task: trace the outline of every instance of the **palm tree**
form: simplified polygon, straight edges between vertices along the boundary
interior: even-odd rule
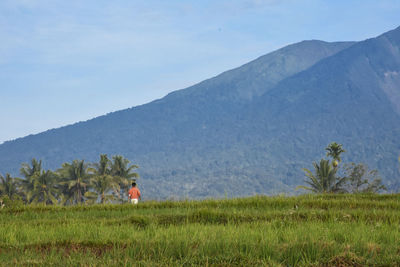
[[[42,170],[42,166],[41,168],[42,162],[43,161],[37,161],[34,157],[31,161],[32,168],[28,163],[22,163],[22,166],[20,170],[21,174],[26,178],[32,177],[33,175],[41,172]]]
[[[315,169],[315,173],[313,173],[309,170],[304,168],[303,170],[308,178],[309,179],[304,181],[311,187],[303,186],[299,186],[296,188],[300,188],[304,189],[309,190],[316,193],[332,193],[343,192],[345,191],[342,187],[346,181],[346,178],[342,178],[336,177],[337,168],[333,167],[329,164],[329,160],[322,159],[318,165],[315,161],[313,164]]]
[[[64,185],[63,192],[66,202],[69,200],[76,204],[83,203],[84,201],[84,195],[87,189],[89,181],[88,167],[84,162],[84,160],[79,161],[75,159],[71,164],[67,163],[63,164],[61,169],[58,170],[58,172],[61,176],[63,181],[59,184],[62,186]]]
[[[4,178],[1,174],[0,177],[0,183],[1,181],[0,188],[0,196],[4,195],[8,196],[9,199],[13,199],[14,196],[19,194],[19,189],[20,179],[18,178],[14,178],[8,173],[7,173]]]
[[[338,162],[341,162],[340,154],[347,151],[343,149],[341,144],[337,144],[336,142],[332,142],[332,143],[328,145],[328,147],[324,150],[327,150],[327,154],[325,154],[329,157],[332,157],[334,161],[332,163],[334,167],[336,167],[338,166]]]
[[[33,187],[32,191],[27,192],[27,197],[29,202],[34,203],[55,204],[58,202],[56,197],[58,192],[57,185],[57,175],[50,170],[44,171],[44,170],[39,174],[37,173],[31,177]]]
[[[100,203],[103,204],[107,202],[108,201],[113,200],[116,198],[112,195],[108,193],[114,188],[115,184],[111,176],[105,175],[98,175],[100,176],[95,176],[91,179],[90,184],[92,189],[97,193],[96,198],[99,196],[100,198]],[[94,197],[92,193],[94,192],[88,192],[84,195],[88,198],[92,198]]]
[[[37,161],[34,157],[31,161],[31,166],[27,163],[22,163],[21,167],[20,172],[24,177],[25,179],[21,181],[23,191],[24,195],[24,199],[28,202],[29,202],[29,196],[34,189],[34,177],[37,177],[41,175],[42,171],[42,161]]]
[[[107,175],[112,176],[110,175],[111,171],[111,163],[106,154],[102,154],[101,153],[99,162],[97,163],[92,164],[93,166],[93,168],[89,168],[89,170],[97,176],[105,176]]]
[[[132,171],[135,169],[139,168],[139,166],[134,164],[129,166],[130,161],[122,156],[118,155],[117,156],[113,156],[113,160],[111,168],[111,173],[115,180],[115,181],[119,186],[115,192],[117,196],[120,200],[123,200],[121,196],[126,195],[129,189],[129,185],[139,177],[138,173]],[[121,193],[122,190],[122,195]]]
[[[111,163],[106,154],[101,154],[99,163],[93,164],[93,168],[89,168],[89,170],[92,174],[92,178],[90,180],[90,184],[92,188],[100,197],[100,203],[104,203],[109,200],[113,200],[113,196],[109,195],[108,193],[118,187],[118,185],[113,179],[111,172]],[[85,196],[92,199],[94,198],[93,192],[86,192]]]

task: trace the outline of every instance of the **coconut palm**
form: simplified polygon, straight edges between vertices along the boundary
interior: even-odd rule
[[[111,163],[106,154],[102,154],[101,153],[99,162],[97,163],[92,164],[93,167],[89,168],[89,171],[93,173],[93,175],[98,176],[111,176]]]
[[[97,193],[100,198],[100,203],[105,203],[105,202],[113,199],[113,196],[109,194],[110,191],[114,191],[118,189],[118,184],[114,180],[111,174],[111,163],[106,154],[102,154],[98,163],[93,164],[93,167],[89,168],[89,170],[92,174],[90,181],[91,188]],[[85,195],[87,198],[94,199],[93,192],[87,192]]]
[[[336,142],[332,142],[332,143],[328,145],[328,147],[324,150],[327,150],[327,154],[326,155],[333,158],[333,162],[332,163],[334,167],[337,167],[339,162],[341,162],[340,154],[347,151],[343,149],[341,144],[337,144]]]
[[[57,204],[57,199],[56,197],[58,193],[57,183],[58,181],[56,174],[49,170],[46,171],[42,170],[41,174],[36,173],[31,177],[31,181],[33,186],[33,190],[28,192],[27,193],[27,198],[30,203],[36,203],[53,204]]]
[[[34,158],[31,161],[31,166],[27,163],[22,163],[21,167],[20,172],[23,176],[25,179],[21,181],[21,186],[23,190],[24,195],[24,199],[28,202],[29,202],[29,196],[34,189],[34,177],[37,177],[41,175],[42,171],[42,162],[41,160],[39,161]]]
[[[111,201],[115,199],[115,198],[111,193],[110,195],[110,191],[112,191],[115,186],[115,182],[113,180],[111,176],[105,175],[101,175],[99,176],[95,176],[91,178],[90,184],[95,193],[97,193],[96,198],[100,196],[100,203],[103,204],[109,201]],[[93,192],[88,192],[84,195],[88,198],[92,198],[94,197]]]
[[[20,168],[20,173],[26,178],[32,177],[34,175],[38,173],[41,173],[42,169],[42,161],[37,161],[34,157],[31,161],[31,166],[27,163],[22,163],[21,170]]]
[[[117,156],[113,156],[113,160],[111,168],[111,173],[114,178],[115,181],[119,186],[115,192],[118,198],[122,200],[121,196],[126,195],[129,189],[129,185],[139,177],[138,173],[132,171],[135,169],[139,168],[139,166],[134,164],[129,166],[130,161],[122,156],[118,155]]]
[[[315,171],[313,174],[310,170],[304,168],[303,170],[308,178],[309,179],[304,181],[311,187],[303,186],[299,186],[296,188],[301,188],[317,193],[332,193],[343,192],[345,191],[342,187],[346,181],[346,178],[340,178],[336,176],[337,168],[333,167],[329,164],[329,160],[322,159],[318,165],[316,162],[313,163]]]
[[[71,203],[79,204],[84,202],[84,195],[87,189],[89,182],[88,166],[84,162],[84,160],[78,161],[80,160],[75,160],[70,163],[64,163],[61,169],[58,170],[59,175],[60,174],[62,181],[59,185],[64,186],[63,190],[63,194],[66,199],[65,200],[66,204],[68,201]]]
[[[20,179],[18,178],[14,178],[8,173],[7,173],[4,178],[1,174],[0,177],[0,196],[4,195],[9,197],[9,199],[13,199],[13,197],[19,194],[19,189]]]

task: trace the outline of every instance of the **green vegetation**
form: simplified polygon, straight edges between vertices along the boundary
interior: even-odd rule
[[[16,195],[18,194],[18,184],[19,180],[15,178],[11,177],[11,175],[7,173],[4,178],[1,174],[0,177],[0,182],[1,180],[0,189],[0,196],[2,195],[6,196],[11,199],[12,198]]]
[[[129,186],[138,176],[134,171],[137,167],[121,156],[114,156],[111,161],[104,153],[98,163],[85,163],[82,159],[64,163],[56,172],[42,169],[42,162],[35,159],[29,164],[23,163],[20,171],[25,179],[13,178],[8,174],[0,177],[0,265],[75,265],[94,266],[101,265],[170,266],[331,266],[400,265],[400,194],[385,195],[371,194],[385,189],[376,170],[369,171],[366,165],[352,163],[339,166],[340,154],[345,152],[339,144],[333,143],[326,149],[333,160],[321,159],[319,163],[314,162],[315,173],[305,169],[308,187],[300,187],[319,194],[290,197],[279,196],[273,197],[260,196],[222,200],[145,202],[135,205],[124,203],[123,199]]]
[[[343,186],[346,180],[345,178],[340,178],[336,176],[337,169],[334,165],[334,163],[330,164],[328,160],[321,159],[320,163],[318,165],[315,161],[313,164],[315,169],[315,175],[309,169],[303,169],[306,175],[310,179],[305,181],[311,187],[302,186],[297,187],[299,188],[305,189],[316,193],[336,193],[344,191]]]
[[[249,198],[224,200],[143,202],[136,206],[126,204],[114,205],[94,205],[56,206],[34,205],[0,209],[0,265],[6,266],[17,265],[77,265],[164,266],[168,265],[179,266],[362,266],[392,266],[400,264],[400,195],[352,194],[325,194],[323,195],[305,195],[297,197],[268,197],[258,196]]]
[[[106,154],[101,154],[99,163],[86,164],[83,160],[73,160],[72,163],[63,163],[61,168],[54,172],[50,170],[42,170],[42,162],[32,158],[31,165],[23,162],[20,172],[26,179],[14,178],[8,173],[4,177],[0,175],[0,200],[7,198],[8,205],[14,206],[13,201],[20,205],[22,200],[27,204],[41,203],[45,205],[54,204],[58,205],[89,204],[93,204],[98,201],[102,204],[118,201],[122,204],[127,196],[128,186],[140,176],[136,173],[132,171],[139,167],[136,165],[130,165],[130,161],[119,155],[113,157],[111,162],[108,158]]]
[[[360,164],[350,163],[345,166],[346,178],[348,181],[348,192],[353,193],[372,193],[377,192],[383,190],[387,190],[385,186],[382,184],[382,180],[379,175],[377,170],[368,170],[368,168],[365,164],[359,163]]]
[[[337,144],[336,142],[332,142],[332,143],[328,145],[328,147],[324,150],[327,150],[327,154],[325,155],[328,157],[332,157],[333,159],[333,163],[331,164],[335,167],[337,167],[339,162],[341,162],[340,154],[347,151],[343,149],[341,144]]]
[[[325,154],[333,159],[331,164],[329,160],[321,159],[319,164],[313,161],[315,171],[314,173],[308,169],[304,168],[303,169],[307,178],[305,181],[309,186],[298,186],[297,189],[303,189],[317,193],[342,193],[346,192],[351,193],[376,193],[387,189],[382,183],[382,179],[380,178],[377,170],[368,171],[368,167],[362,163],[357,164],[353,163],[349,163],[344,166],[344,171],[345,175],[341,177],[337,174],[340,170],[339,162],[341,162],[340,154],[346,152],[342,147],[342,145],[332,141],[325,150],[329,151]]]

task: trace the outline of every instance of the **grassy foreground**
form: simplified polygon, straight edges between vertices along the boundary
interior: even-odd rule
[[[370,265],[387,266],[400,265],[400,194],[392,195],[309,195],[294,197],[268,197],[260,196],[242,199],[165,202],[142,202],[138,206],[124,205],[104,205],[65,207],[26,206],[19,208],[0,210],[0,264],[5,266],[20,265],[81,265],[92,266],[96,265],[143,266],[263,266],[361,266]]]

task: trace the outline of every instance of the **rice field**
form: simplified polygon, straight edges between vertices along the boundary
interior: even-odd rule
[[[38,265],[69,266],[223,266],[400,266],[400,195],[358,195],[336,194],[334,195],[306,195],[293,197],[277,196],[272,197],[260,196],[237,199],[224,199],[220,200],[143,202],[136,206],[125,204],[59,207],[55,206],[23,206],[16,208],[4,208],[0,210],[0,266],[31,266]]]

